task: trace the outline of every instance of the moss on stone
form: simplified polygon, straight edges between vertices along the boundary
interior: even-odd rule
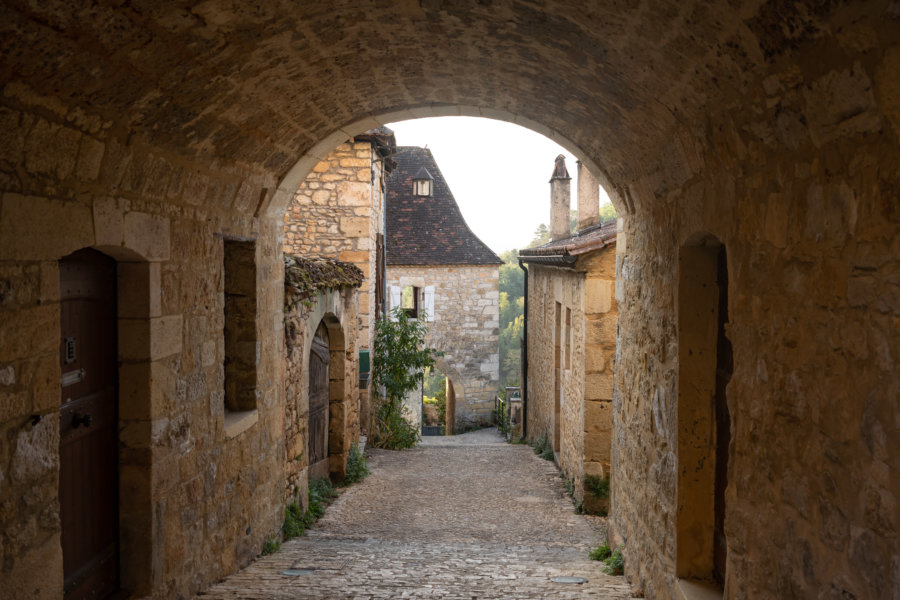
[[[337,289],[349,287],[358,287],[362,284],[364,277],[363,272],[355,265],[333,259],[323,258],[306,258],[293,255],[284,254],[284,262],[285,308],[292,307],[298,302],[324,289]]]

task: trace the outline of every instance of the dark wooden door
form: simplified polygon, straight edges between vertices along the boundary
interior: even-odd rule
[[[328,335],[327,330],[324,324],[320,324],[313,340],[310,353],[309,364],[309,426],[308,437],[309,477],[321,478],[328,476],[329,381],[329,369],[330,355]]]
[[[65,584],[65,596],[68,600],[104,598],[118,589],[117,407],[116,394],[116,266],[114,261],[94,250],[82,250],[60,260],[61,326],[60,356],[61,372],[60,441],[60,470],[59,493]]]

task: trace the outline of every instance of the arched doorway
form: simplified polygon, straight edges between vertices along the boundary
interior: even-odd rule
[[[679,466],[677,493],[677,576],[684,579],[713,580],[721,590],[727,582],[728,543],[725,533],[726,509],[726,493],[729,477],[729,448],[731,441],[731,420],[726,393],[733,370],[732,345],[726,334],[728,321],[728,276],[726,248],[717,238],[703,234],[697,241],[682,248],[679,255],[678,324],[679,346],[678,402],[678,458]]]
[[[316,331],[312,341],[309,357],[309,399],[308,436],[309,478],[326,478],[329,474],[328,448],[329,444],[329,375],[330,353],[328,329],[322,321]]]
[[[96,250],[84,249],[65,257],[59,261],[60,296],[60,365],[61,369],[59,494],[65,597],[71,599],[106,597],[119,588],[118,424],[117,403],[117,337],[116,262]]]

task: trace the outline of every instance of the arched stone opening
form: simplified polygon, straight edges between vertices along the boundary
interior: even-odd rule
[[[317,143],[292,165],[279,183],[264,209],[271,217],[282,218],[297,190],[316,165],[327,158],[332,151],[341,144],[369,130],[396,122],[420,118],[455,116],[467,116],[504,121],[529,129],[554,141],[577,157],[607,193],[618,214],[624,217],[634,211],[632,207],[620,193],[601,163],[588,156],[577,144],[546,125],[518,114],[489,106],[485,107],[447,104],[395,109],[377,113],[364,119],[347,123]]]
[[[156,479],[150,426],[171,383],[165,358],[180,349],[180,320],[165,319],[160,313],[160,263],[145,261],[139,252],[125,246],[97,245],[60,257],[58,264],[60,336],[59,347],[60,416],[56,421],[60,427],[59,491],[65,594],[78,594],[81,587],[110,590],[121,589],[134,594],[150,593],[161,566],[151,503]],[[87,337],[104,328],[97,325],[96,317],[72,307],[87,289],[100,283],[112,311],[107,339]],[[107,401],[92,389],[86,396],[78,391],[98,367],[107,373],[113,396]],[[91,499],[98,514],[70,513],[87,488],[107,495]],[[82,481],[84,473],[102,474],[86,468],[87,462],[106,462],[112,452],[111,470],[102,476],[102,481]],[[86,554],[87,544],[81,540],[104,538],[111,543]],[[105,366],[94,361],[82,366],[81,356],[97,354],[99,349]],[[88,442],[94,433],[106,429],[110,434],[99,443]],[[88,318],[80,328],[71,324]],[[78,571],[69,578],[70,564]],[[76,333],[79,328],[86,335],[84,340]],[[66,552],[77,555],[75,564]],[[92,528],[92,522],[109,522]]]
[[[445,393],[446,397],[445,414],[445,435],[454,435],[458,432],[457,415],[457,406],[461,403],[465,403],[465,389],[458,384],[463,380],[461,375],[457,369],[443,357],[438,357],[435,361],[435,369],[445,376]]]
[[[81,247],[111,243],[93,237],[94,226],[107,239],[152,230],[151,243],[163,234],[144,225],[171,221],[180,256],[162,259],[165,312],[147,331],[181,330],[185,344],[160,375],[172,389],[153,431],[155,460],[166,456],[151,517],[166,540],[154,559],[158,595],[188,595],[249,559],[283,515],[273,496],[270,432],[278,427],[277,348],[281,340],[275,229],[259,210],[305,150],[347,124],[399,107],[494,106],[557,130],[604,164],[637,215],[626,227],[630,248],[616,285],[622,308],[614,458],[628,466],[614,485],[616,529],[628,538],[628,568],[650,596],[669,597],[674,571],[672,464],[671,382],[677,373],[673,260],[684,233],[702,229],[728,232],[738,355],[746,356],[730,388],[740,412],[733,421],[761,442],[734,455],[744,510],[735,513],[745,553],[735,572],[749,596],[802,597],[823,589],[858,597],[886,595],[892,585],[898,436],[892,436],[898,385],[895,296],[898,164],[896,7],[891,3],[644,3],[636,9],[555,1],[536,7],[500,2],[486,9],[463,3],[384,3],[367,11],[307,3],[286,14],[276,4],[251,12],[214,0],[187,10],[171,5],[133,4],[84,8],[76,3],[4,6],[7,80],[4,84],[0,261],[21,302],[5,299],[0,327],[6,340],[40,339],[31,350],[3,343],[3,377],[14,395],[1,424],[10,439],[50,430],[19,431],[32,410],[47,415],[57,401],[56,378],[41,331],[56,337],[58,318],[44,283],[55,279],[50,263]],[[211,342],[215,356],[217,315],[199,311],[215,304],[217,271],[202,264],[217,258],[205,239],[223,231],[260,237],[260,385],[262,426],[246,431],[262,465],[241,463],[206,413],[208,394],[217,394],[215,368],[203,367],[204,346]],[[43,529],[31,542],[11,544],[16,560],[3,577],[55,596],[58,577],[41,576],[58,561],[58,540]],[[217,535],[182,532],[179,520],[202,498],[218,498],[259,474],[258,488],[238,487],[227,511],[203,513]],[[40,482],[14,468],[4,498],[20,489],[48,490],[57,466],[41,452]],[[211,441],[181,463],[172,451],[191,445],[191,435]],[[119,202],[146,217],[111,219],[106,208]],[[8,522],[34,519],[44,508],[34,505]],[[219,558],[198,568],[190,553]],[[31,436],[4,459],[30,449]]]
[[[328,476],[335,481],[341,481],[346,475],[346,464],[351,442],[349,438],[349,421],[352,412],[349,390],[356,382],[346,378],[348,370],[346,362],[348,350],[342,325],[334,314],[326,314],[322,321],[328,335],[329,366],[328,375]]]
[[[728,320],[728,266],[725,246],[712,235],[696,235],[680,250],[678,268],[678,359],[677,423],[678,431],[677,457],[678,465],[676,531],[676,576],[686,580],[714,582],[719,588],[727,587],[728,542],[726,536],[726,496],[730,467],[731,421],[726,392],[733,370],[731,343],[727,336]]]

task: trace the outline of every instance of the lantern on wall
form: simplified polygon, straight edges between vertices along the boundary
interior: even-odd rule
[[[421,167],[413,179],[414,196],[427,196],[429,197],[433,195],[433,190],[434,180],[430,173],[423,167]]]

